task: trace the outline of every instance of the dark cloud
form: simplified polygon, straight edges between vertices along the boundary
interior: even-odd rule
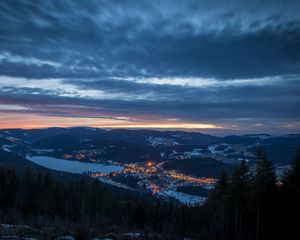
[[[2,62],[0,72],[4,74],[23,76],[22,73],[34,77],[65,77],[76,76],[89,77],[97,75],[150,75],[154,76],[169,75],[177,76],[181,75],[206,76],[222,78],[232,78],[270,76],[289,73],[299,73],[300,53],[300,30],[299,17],[295,13],[295,9],[300,4],[296,1],[291,1],[287,4],[280,1],[267,2],[264,4],[254,1],[245,2],[242,6],[238,1],[232,1],[228,4],[202,3],[198,1],[178,1],[177,5],[169,1],[142,1],[138,3],[130,1],[90,1],[86,3],[67,1],[42,1],[38,2],[22,1],[7,1],[1,3],[1,13],[0,18],[2,23],[0,29],[1,35],[0,42],[2,51],[6,51],[14,55],[26,57],[34,57],[44,61],[52,61],[62,64],[58,68],[45,64],[41,66],[15,63],[11,67],[7,66],[9,59]],[[17,69],[12,72],[11,68]]]

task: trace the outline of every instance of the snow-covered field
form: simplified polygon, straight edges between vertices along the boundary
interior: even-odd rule
[[[114,186],[122,188],[129,190],[135,191],[134,190],[134,189],[130,187],[127,186],[127,185],[117,182],[114,181],[108,178],[104,177],[99,177],[98,180],[104,183]]]
[[[152,146],[161,145],[166,145],[170,146],[179,145],[179,143],[173,139],[162,138],[152,137],[148,137],[147,140]]]
[[[174,197],[177,200],[184,204],[191,205],[201,205],[205,202],[206,198],[204,197],[196,196],[183,193],[172,190],[167,190],[165,191],[157,193],[162,196],[170,197]]]

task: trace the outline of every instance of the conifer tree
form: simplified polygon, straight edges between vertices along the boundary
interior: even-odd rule
[[[249,170],[245,162],[246,161],[242,161],[240,165],[236,166],[233,172],[231,180],[229,187],[229,197],[230,207],[231,207],[233,211],[234,233],[235,237],[240,237],[242,233],[242,224],[243,210],[244,212],[247,205],[247,199],[249,195],[248,193],[249,189]]]
[[[281,192],[283,201],[282,204],[283,210],[281,218],[283,219],[287,219],[291,220],[287,222],[286,221],[281,224],[285,227],[286,232],[290,234],[291,237],[296,237],[298,240],[300,237],[300,148],[297,152],[293,162],[292,162],[290,170],[286,172],[282,179],[282,190]]]
[[[266,234],[265,229],[266,231],[266,224],[269,224],[267,216],[272,212],[271,206],[276,194],[276,181],[275,168],[273,162],[267,158],[265,151],[259,148],[256,153],[257,160],[256,165],[254,180],[254,196],[256,204],[256,239],[261,239]]]

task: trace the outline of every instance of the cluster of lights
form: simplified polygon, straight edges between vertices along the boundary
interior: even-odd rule
[[[214,184],[216,183],[216,179],[212,178],[198,178],[187,175],[182,174],[175,172],[177,171],[172,170],[167,172],[172,178],[178,179],[190,182],[195,182],[201,184]]]
[[[198,178],[187,175],[182,174],[177,172],[173,170],[169,171],[159,168],[159,164],[157,165],[152,161],[148,161],[144,163],[136,163],[126,164],[121,172],[115,172],[108,174],[100,173],[98,172],[89,174],[95,178],[109,178],[117,176],[121,174],[140,174],[140,178],[142,176],[143,181],[140,181],[139,184],[141,187],[143,186],[150,190],[152,195],[156,195],[160,192],[168,188],[169,185],[180,183],[179,181],[193,183],[197,185],[212,185],[216,183],[216,179],[212,178]],[[156,178],[152,178],[152,176],[156,176]]]
[[[133,164],[127,164],[125,165],[125,169],[122,171],[125,173],[134,173],[138,172],[141,173],[152,174],[156,173],[157,170],[152,161],[148,161],[145,165]]]

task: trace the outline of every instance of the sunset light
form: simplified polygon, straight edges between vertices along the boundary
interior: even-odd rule
[[[178,122],[169,122],[168,120],[157,122],[143,120],[139,120],[131,121],[123,117],[116,118],[116,117],[93,118],[73,117],[66,117],[42,116],[31,114],[21,114],[17,113],[9,114],[0,113],[0,128],[21,128],[25,129],[36,128],[59,127],[68,127],[85,126],[110,129],[117,128],[125,128],[140,129],[144,128],[159,129],[222,129],[222,127],[217,125],[211,124],[192,123]]]

